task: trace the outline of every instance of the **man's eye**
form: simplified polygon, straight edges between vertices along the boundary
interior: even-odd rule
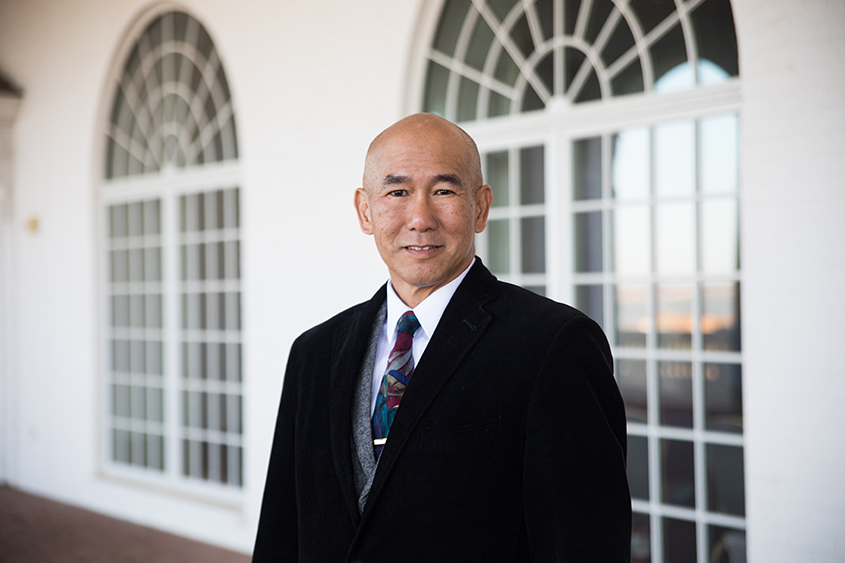
[[[447,189],[440,189],[436,190],[435,195],[450,195],[455,193],[451,190]]]
[[[387,195],[397,197],[401,197],[407,195],[407,191],[402,189],[397,189],[399,190],[394,190],[390,191]]]

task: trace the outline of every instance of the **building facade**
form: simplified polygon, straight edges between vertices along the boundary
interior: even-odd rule
[[[359,234],[351,205],[369,139],[395,120],[416,110],[439,113],[461,124],[476,139],[495,198],[487,231],[479,238],[479,253],[497,276],[582,309],[602,324],[615,352],[616,374],[628,407],[629,475],[635,515],[633,561],[837,561],[844,558],[845,486],[836,478],[845,461],[842,351],[845,268],[845,194],[838,163],[845,149],[845,5],[838,1],[748,0],[439,0],[339,2],[103,1],[70,4],[41,0],[0,3],[0,288],[0,480],[31,492],[242,551],[251,550],[288,347],[298,333],[373,293],[387,275],[370,240]]]

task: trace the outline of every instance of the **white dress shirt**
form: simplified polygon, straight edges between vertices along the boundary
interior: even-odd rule
[[[415,366],[418,364],[440,320],[445,309],[460,284],[474,263],[475,257],[471,264],[456,278],[433,292],[413,309],[420,325],[414,335],[412,347],[412,354]],[[387,367],[388,357],[394,345],[398,335],[397,325],[399,318],[407,311],[411,309],[398,297],[390,281],[387,285],[387,314],[385,324],[382,326],[374,365],[371,401],[371,416],[374,411],[376,401],[380,386]]]

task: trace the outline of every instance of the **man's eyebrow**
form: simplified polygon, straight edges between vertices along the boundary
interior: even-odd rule
[[[463,187],[463,183],[458,175],[450,173],[445,173],[443,174],[439,174],[434,177],[435,183],[445,183],[453,185],[457,187]]]
[[[397,185],[407,183],[408,179],[406,176],[389,174],[385,177],[383,181],[383,185]]]

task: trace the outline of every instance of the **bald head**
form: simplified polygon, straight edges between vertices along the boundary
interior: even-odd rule
[[[378,163],[387,151],[424,149],[434,144],[448,148],[460,162],[465,176],[471,185],[466,187],[477,190],[483,183],[479,152],[473,139],[462,129],[444,118],[428,113],[417,113],[404,118],[381,132],[371,143],[366,156],[363,180],[363,187],[369,190],[371,186],[378,184],[382,180],[374,175],[379,168]]]

